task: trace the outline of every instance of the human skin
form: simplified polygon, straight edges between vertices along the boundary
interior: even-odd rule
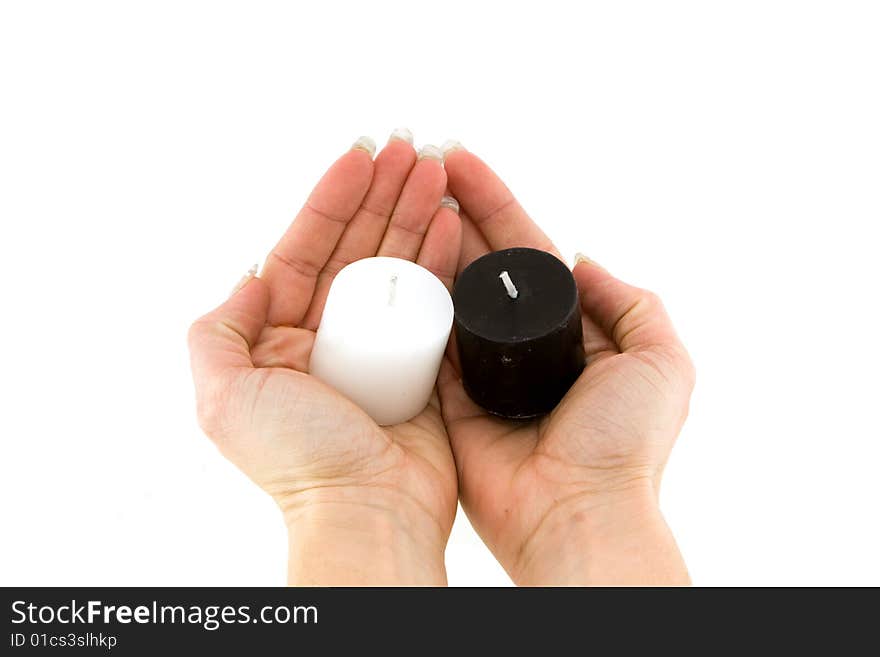
[[[690,583],[685,564],[659,509],[658,496],[663,469],[687,413],[696,373],[657,295],[624,283],[582,255],[572,270],[579,289],[587,367],[554,411],[533,421],[510,421],[489,415],[469,399],[462,386],[453,348],[440,373],[439,386],[443,415],[455,457],[462,505],[476,530],[516,583],[527,585],[680,585]],[[532,221],[499,178],[476,156],[460,148],[448,153],[445,164],[449,188],[461,205],[463,240],[459,271],[484,253],[516,246],[527,246],[560,255],[545,234]]]
[[[300,585],[445,585],[444,551],[457,506],[457,489],[454,462],[435,393],[425,410],[409,422],[382,428],[352,402],[308,374],[308,360],[329,286],[336,272],[352,261],[374,255],[399,257],[418,262],[451,286],[460,249],[461,225],[457,213],[440,205],[447,182],[437,148],[420,159],[406,139],[394,138],[373,161],[369,147],[356,147],[341,157],[321,179],[298,216],[270,254],[260,277],[246,276],[228,301],[192,324],[189,340],[200,424],[228,459],[273,497],[283,512],[289,535],[289,583]]]
[[[327,291],[335,273],[351,261],[374,255],[404,257],[427,267],[450,288],[456,271],[487,251],[527,245],[559,255],[498,178],[476,156],[455,147],[447,154],[445,171],[436,148],[420,160],[408,142],[393,138],[375,159],[358,147],[342,156],[323,177],[298,216],[267,259],[261,277],[246,276],[228,300],[193,324],[189,337],[200,424],[224,455],[273,497],[283,511],[289,534],[289,582],[300,585],[440,585],[446,581],[443,555],[459,497],[472,523],[515,582],[523,584],[684,584],[688,573],[658,508],[657,495],[664,464],[686,413],[693,380],[692,366],[656,296],[624,284],[591,262],[581,262],[573,269],[581,294],[588,367],[556,410],[539,421],[513,423],[489,416],[471,402],[462,389],[453,346],[442,365],[437,390],[428,407],[409,423],[380,428],[355,405],[308,374],[308,360]],[[461,215],[439,204],[446,188],[461,202]]]

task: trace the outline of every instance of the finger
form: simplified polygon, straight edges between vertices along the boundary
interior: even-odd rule
[[[498,176],[479,158],[465,150],[455,150],[447,154],[445,162],[449,188],[467,214],[485,237],[492,250],[497,250],[520,246],[543,250],[560,257],[557,250],[550,240],[530,218]]]
[[[460,256],[458,266],[458,274],[462,271],[475,260],[490,252],[492,250],[485,238],[465,212],[460,211],[462,226],[462,243]]]
[[[587,315],[583,313],[582,322],[583,342],[587,365],[607,356],[609,356],[621,353],[616,344],[611,340],[597,323]]]
[[[389,222],[378,251],[378,255],[413,260],[417,257],[425,234],[446,188],[446,175],[442,165],[442,154],[435,146],[424,146],[420,152],[418,160],[411,170]]]
[[[434,214],[418,254],[417,263],[432,272],[443,282],[451,292],[459,258],[462,238],[462,229],[461,222],[458,212],[458,204],[452,197],[444,196],[441,201],[441,205]]]
[[[456,274],[460,274],[469,264],[478,258],[490,252],[490,248],[485,239],[466,214],[459,210],[462,229],[462,239]],[[447,356],[455,372],[460,373],[460,364],[456,338],[453,331],[447,349]]]
[[[681,346],[678,338],[662,303],[655,294],[629,285],[615,278],[604,269],[582,256],[578,256],[573,273],[578,286],[583,311],[614,341],[621,352],[636,351],[661,346]]]
[[[224,303],[196,321],[190,329],[188,339],[193,374],[197,390],[212,379],[222,376],[231,369],[253,367],[250,351],[257,340],[265,323],[269,304],[269,289],[261,279],[251,278]]]
[[[361,206],[349,223],[319,275],[309,308],[301,324],[305,328],[313,330],[318,327],[329,289],[337,273],[346,266],[357,260],[376,255],[391,216],[409,174],[416,160],[416,154],[410,143],[398,135],[397,130],[375,160],[372,182]]]
[[[375,159],[373,178],[361,205],[350,222],[325,266],[321,276],[328,275],[330,279],[345,266],[357,260],[375,255],[405,184],[416,160],[416,154],[411,144],[403,139],[395,136],[396,132]]]
[[[290,369],[308,373],[308,367],[310,355],[315,338],[315,333],[308,329],[283,326],[265,326],[256,345],[252,350],[251,355],[254,366],[258,368],[275,367]]]
[[[295,326],[301,322],[311,302],[317,278],[332,253],[345,229],[364,199],[373,176],[373,163],[369,149],[362,139],[357,142],[354,148],[337,160],[324,175],[310,195],[305,205],[267,259],[262,276],[271,291],[271,302],[268,315],[268,324]]]

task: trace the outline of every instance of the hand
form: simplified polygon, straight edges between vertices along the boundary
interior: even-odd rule
[[[584,259],[574,269],[582,307],[587,368],[552,414],[533,421],[512,422],[489,415],[470,400],[463,389],[456,363],[445,363],[440,376],[440,398],[458,469],[462,505],[478,532],[517,584],[675,584],[688,582],[687,571],[658,507],[657,498],[663,467],[686,416],[695,372],[657,296],[620,282],[596,264]],[[517,246],[528,246],[560,255],[493,172],[473,154],[457,149],[445,159],[450,191],[460,202],[464,236],[460,269],[486,252]]]
[[[382,428],[353,403],[308,374],[309,355],[333,275],[350,262],[369,256],[386,255],[417,261],[450,286],[460,250],[461,226],[457,213],[440,205],[447,181],[440,159],[428,157],[418,160],[412,146],[403,139],[392,139],[373,162],[369,146],[360,142],[328,170],[297,217],[268,258],[260,278],[246,277],[228,301],[193,324],[189,337],[200,424],[224,455],[275,499],[284,513],[290,534],[290,582],[301,584],[445,584],[443,555],[457,505],[456,475],[436,393],[427,408],[410,422]]]

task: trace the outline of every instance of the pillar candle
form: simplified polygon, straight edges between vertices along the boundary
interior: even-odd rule
[[[410,261],[387,257],[370,257],[351,263],[338,273],[331,285],[310,358],[310,373],[346,396],[361,407],[380,425],[392,425],[409,420],[424,409],[432,393],[452,324],[453,308],[451,297],[442,282],[428,270]]]
[[[455,312],[454,325],[464,388],[475,402],[491,413],[510,418],[527,419],[549,412],[557,405],[584,368],[585,362],[581,318],[577,287],[570,270],[552,254],[529,248],[514,248],[487,254],[470,264],[457,278],[453,295]]]

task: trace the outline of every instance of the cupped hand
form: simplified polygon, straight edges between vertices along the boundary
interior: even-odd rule
[[[275,499],[284,512],[290,534],[290,580],[297,583],[441,583],[446,580],[442,557],[457,505],[456,472],[436,393],[423,412],[406,423],[382,428],[352,402],[308,374],[308,360],[326,296],[335,274],[350,262],[373,255],[392,256],[415,261],[433,272],[450,287],[460,251],[461,223],[457,213],[441,204],[447,180],[438,157],[418,157],[406,139],[392,139],[373,162],[370,145],[362,141],[333,164],[312,192],[298,216],[270,254],[259,278],[248,276],[226,302],[194,323],[189,336],[200,424],[224,455]]]
[[[469,399],[462,386],[455,358],[445,363],[440,375],[440,398],[457,465],[462,504],[476,530],[516,582],[528,584],[686,584],[688,573],[656,503],[663,467],[686,416],[694,379],[694,368],[656,295],[625,284],[588,259],[580,258],[573,271],[580,293],[587,367],[555,411],[534,421],[508,421],[488,414]],[[560,255],[495,174],[473,154],[458,149],[446,157],[449,190],[460,201],[463,226],[461,268],[486,252],[522,245]]]

